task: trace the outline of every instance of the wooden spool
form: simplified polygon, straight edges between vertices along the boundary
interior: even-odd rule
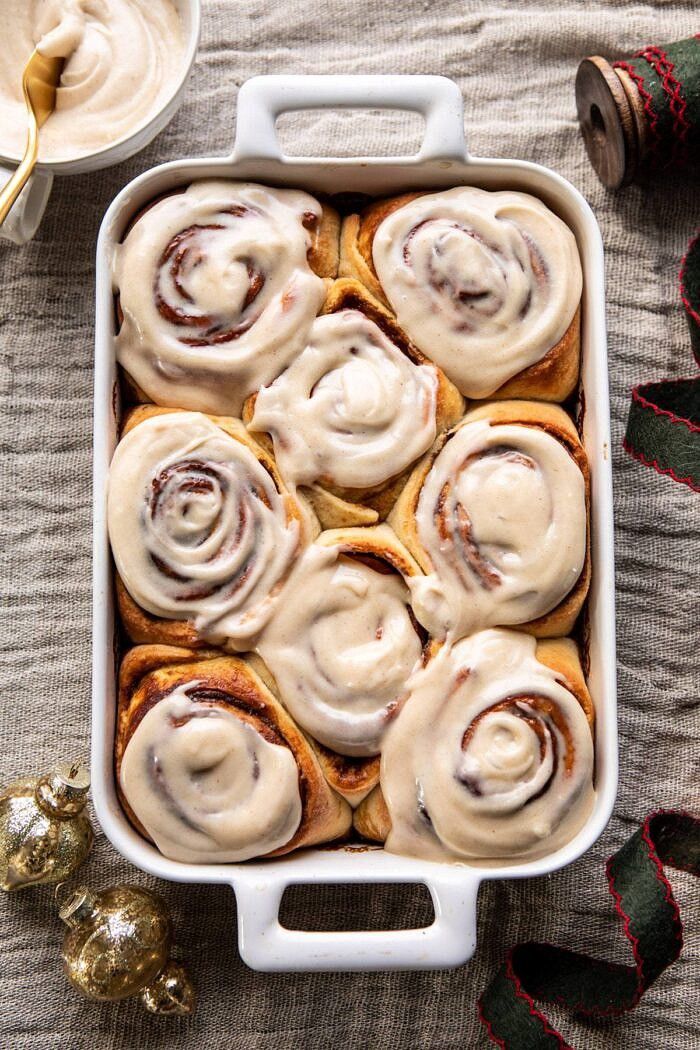
[[[610,189],[617,189],[631,182],[643,164],[648,148],[647,124],[643,101],[634,82],[626,71],[613,67],[604,57],[592,56],[583,60],[578,69],[575,86],[577,113],[589,158],[602,183]]]

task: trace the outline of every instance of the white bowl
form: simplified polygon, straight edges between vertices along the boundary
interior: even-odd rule
[[[173,84],[171,93],[160,108],[150,118],[113,144],[72,160],[46,161],[37,164],[35,171],[0,229],[0,237],[22,245],[32,239],[42,219],[52,187],[54,175],[84,174],[120,163],[147,146],[171,120],[181,105],[187,81],[196,56],[200,36],[201,0],[173,0],[182,24],[185,42],[180,76]],[[2,153],[0,142],[0,188],[11,177],[21,157]]]

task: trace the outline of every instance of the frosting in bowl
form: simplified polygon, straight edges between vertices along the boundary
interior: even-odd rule
[[[56,109],[40,132],[39,161],[70,160],[108,148],[145,124],[172,95],[183,70],[184,36],[180,19],[172,0],[24,0],[0,0],[0,18],[5,29],[0,74],[0,151],[9,156],[21,156],[25,146],[27,121],[22,92],[22,72],[34,48],[45,55],[66,58],[57,97]]]

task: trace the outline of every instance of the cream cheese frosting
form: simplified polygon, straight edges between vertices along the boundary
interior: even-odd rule
[[[39,141],[39,160],[69,160],[104,149],[127,136],[147,122],[173,94],[183,71],[184,39],[181,21],[172,0],[0,0],[0,17],[4,29],[2,59],[0,63],[0,152],[10,157],[22,157],[28,128],[22,92],[22,72],[33,50],[66,60],[57,94],[56,109],[42,129]]]
[[[381,484],[403,472],[431,446],[436,436],[437,371],[432,366],[415,364],[395,346],[373,321],[357,310],[346,309],[315,319],[307,347],[272,384],[258,391],[250,429],[270,432],[280,473],[290,486],[307,485],[320,481],[348,488],[366,488]]]
[[[245,649],[270,616],[282,584],[300,547],[301,535],[299,521],[290,516],[286,501],[291,498],[278,490],[269,472],[248,447],[228,434],[208,418],[197,413],[174,412],[152,416],[130,430],[116,448],[110,471],[108,502],[109,533],[116,567],[130,595],[142,608],[155,615],[172,619],[192,619],[199,633],[210,639]]]
[[[328,532],[306,550],[292,573],[280,604],[257,645],[258,652],[274,676],[283,702],[297,722],[316,739],[344,756],[367,756],[379,753],[384,732],[405,697],[407,679],[422,659],[422,643],[410,615],[408,586],[399,572],[381,571],[361,561],[363,551],[355,557],[344,553],[345,542],[328,543]],[[379,539],[389,529],[386,525],[373,530]]]
[[[116,340],[116,358],[151,400],[166,407],[188,408],[216,414],[239,415],[246,396],[273,380],[303,349],[325,294],[325,282],[310,269],[306,254],[312,245],[309,229],[321,219],[321,205],[303,192],[221,180],[193,182],[185,192],[168,196],[144,212],[115,251],[112,276],[124,319]]]
[[[194,681],[180,685],[150,708],[134,730],[123,755],[120,774],[121,789],[134,813],[164,856],[183,862],[206,863],[236,862],[263,855],[288,843],[301,823],[302,809],[296,761],[288,748],[265,739],[252,725],[241,719],[223,705],[194,700],[199,683]]]
[[[553,851],[572,838],[583,825],[593,806],[593,739],[586,715],[574,695],[559,681],[556,673],[536,660],[536,639],[511,630],[487,630],[441,648],[436,657],[413,677],[407,701],[386,735],[381,758],[381,785],[392,823],[386,846],[390,851],[437,860],[457,860],[532,857]]]
[[[431,571],[410,580],[414,612],[421,623],[436,637],[459,637],[484,627],[525,623],[551,611],[576,584],[584,564],[586,548],[586,498],[584,477],[574,459],[557,439],[538,427],[477,420],[461,426],[449,437],[424,479],[416,510],[417,536],[431,563]]]
[[[489,192],[469,186],[420,196],[389,214],[379,225],[373,240],[373,261],[380,283],[401,325],[420,351],[433,360],[467,397],[486,398],[519,372],[541,359],[561,339],[573,319],[582,291],[582,272],[575,239],[570,229],[536,197],[516,191]]]

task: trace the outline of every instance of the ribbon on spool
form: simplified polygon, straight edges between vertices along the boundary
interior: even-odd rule
[[[699,168],[700,160],[700,34],[688,39],[662,46],[647,46],[630,57],[610,61],[599,56],[590,56],[582,61],[578,70],[575,87],[578,116],[589,158],[601,181],[610,189],[618,189],[643,174],[667,168]]]
[[[635,1007],[648,987],[679,957],[683,943],[680,913],[664,870],[665,865],[700,876],[700,819],[681,811],[661,811],[651,814],[615,855],[608,860],[606,870],[610,891],[634,956],[634,966],[608,962],[548,944],[526,943],[513,948],[479,1001],[479,1015],[492,1041],[504,1050],[574,1050],[536,1006],[535,1000],[562,1005],[585,1017],[602,1018],[618,1015]]]
[[[700,376],[641,384],[633,389],[623,447],[628,453],[640,462],[696,491],[700,491]],[[700,232],[691,242],[681,265],[679,280],[681,298],[689,327],[692,347],[696,362],[700,367]]]

